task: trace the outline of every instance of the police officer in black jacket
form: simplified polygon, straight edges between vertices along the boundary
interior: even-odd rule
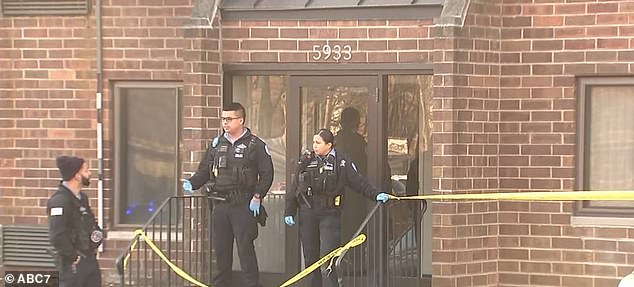
[[[321,129],[313,136],[313,151],[302,155],[286,198],[285,223],[290,226],[294,225],[297,211],[299,208],[299,228],[301,241],[307,266],[311,265],[324,255],[332,251],[340,245],[341,229],[341,213],[340,208],[344,201],[344,194],[346,186],[377,201],[386,202],[389,198],[387,194],[382,192],[370,184],[359,172],[351,157],[334,149],[334,136],[328,129]],[[317,270],[311,274],[310,287],[322,287],[321,271]],[[339,286],[337,275],[333,272],[330,276],[331,286]]]
[[[210,191],[215,195],[226,200],[216,202],[213,209],[212,224],[213,247],[217,258],[218,268],[218,274],[214,277],[213,285],[221,287],[230,286],[233,255],[233,241],[236,240],[240,262],[244,276],[244,283],[237,286],[255,287],[259,286],[259,273],[253,241],[257,238],[258,230],[256,219],[261,211],[261,202],[266,195],[273,182],[273,166],[271,156],[265,143],[250,132],[248,128],[244,127],[245,119],[245,108],[237,102],[223,106],[222,119],[224,134],[214,139],[208,149],[195,174],[183,183],[183,189],[190,192],[201,187],[207,183]]]
[[[60,156],[55,160],[62,176],[62,181],[57,191],[49,200],[47,204],[47,212],[49,216],[49,240],[54,249],[53,251],[56,261],[56,266],[60,272],[60,287],[101,287],[101,275],[96,257],[96,249],[101,243],[103,234],[96,222],[95,217],[89,205],[89,200],[85,193],[81,192],[82,187],[89,186],[91,173],[86,162],[81,158],[73,156]]]

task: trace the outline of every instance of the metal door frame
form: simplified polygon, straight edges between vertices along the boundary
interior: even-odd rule
[[[386,148],[382,141],[384,134],[385,124],[383,120],[385,110],[382,106],[382,75],[356,75],[354,76],[291,76],[289,80],[289,96],[287,100],[288,105],[287,146],[287,166],[294,165],[300,152],[301,146],[301,133],[300,129],[301,123],[301,88],[306,87],[349,86],[363,86],[368,87],[369,97],[367,101],[367,154],[372,154],[380,156],[368,157],[367,176],[371,183],[377,186],[384,186],[380,180],[384,171],[382,164],[384,155],[386,155]],[[386,261],[381,258],[382,254],[377,254],[379,270],[387,270]],[[297,256],[294,260],[300,260],[300,241],[291,242],[295,245]],[[299,261],[288,270],[299,272],[301,265]],[[386,272],[378,272],[378,282],[384,282]],[[299,238],[298,229],[294,229],[293,238]],[[376,239],[380,241],[384,240],[379,232]],[[292,170],[287,172],[287,179],[291,177]]]
[[[366,81],[374,90],[374,100],[369,100],[367,113],[368,139],[367,153],[381,156],[368,158],[368,177],[372,183],[381,188],[387,188],[390,183],[378,182],[386,170],[381,164],[387,155],[387,147],[383,141],[386,137],[387,131],[387,99],[388,75],[407,75],[430,74],[433,65],[424,63],[391,65],[381,64],[352,64],[348,65],[310,64],[240,64],[223,64],[224,75],[223,80],[223,102],[230,102],[232,97],[232,76],[243,75],[287,75],[289,80],[287,124],[286,176],[288,181],[301,150],[300,143],[300,87],[305,86],[321,86],[348,85]],[[286,233],[288,246],[286,250],[286,273],[270,273],[260,274],[262,284],[271,284],[283,282],[301,270],[301,256],[299,239],[297,226],[292,228],[296,229]],[[377,275],[381,286],[387,286],[388,282],[387,274],[387,258],[381,258],[380,267],[385,271]],[[385,210],[380,210],[381,222],[385,222],[387,214]],[[429,278],[419,278],[415,280],[424,285],[428,283]]]

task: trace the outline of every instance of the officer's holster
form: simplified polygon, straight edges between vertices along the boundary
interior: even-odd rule
[[[264,205],[261,204],[260,207],[260,211],[257,217],[256,218],[257,222],[263,227],[266,225],[266,221],[268,217],[268,215],[265,208],[264,209]]]

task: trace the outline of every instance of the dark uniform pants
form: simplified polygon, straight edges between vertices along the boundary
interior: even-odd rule
[[[236,205],[226,203],[214,204],[212,220],[213,236],[213,247],[216,254],[218,266],[218,273],[213,279],[214,286],[221,287],[230,286],[232,270],[233,256],[233,242],[235,237],[237,245],[239,258],[244,278],[244,283],[236,286],[255,287],[259,286],[259,273],[256,254],[253,242],[258,237],[258,231],[256,219],[253,215],[253,212],[249,210],[248,203]]]
[[[76,272],[72,272],[72,271],[70,266],[65,266],[64,270],[60,272],[60,287],[101,287],[101,275],[98,263],[94,254],[91,254],[86,257],[81,259],[76,268]]]
[[[309,266],[316,262],[321,256],[325,255],[340,246],[341,230],[341,218],[339,210],[333,209],[314,209],[301,208],[299,214],[299,218],[300,240],[302,244],[306,266]],[[310,287],[322,287],[322,275],[320,269],[312,272],[310,276]],[[338,278],[334,268],[329,277],[330,285],[334,287],[338,286]]]

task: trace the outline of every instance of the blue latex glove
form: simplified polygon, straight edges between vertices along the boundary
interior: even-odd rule
[[[380,201],[384,203],[388,201],[389,199],[389,195],[385,193],[381,192],[382,193],[377,194],[376,199],[377,202]]]
[[[192,193],[194,192],[193,189],[191,182],[188,180],[183,180],[183,182],[182,186],[183,190],[188,191],[186,192]]]
[[[292,216],[286,216],[284,219],[285,224],[289,226],[293,226],[295,224],[294,217]]]
[[[258,216],[260,212],[261,199],[252,198],[249,205],[249,209],[253,212],[254,217]]]

